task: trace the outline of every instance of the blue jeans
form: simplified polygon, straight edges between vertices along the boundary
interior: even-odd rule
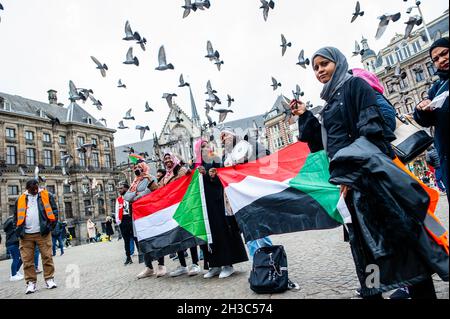
[[[439,168],[435,168],[435,176],[436,180],[435,181],[437,186],[441,192],[445,192],[446,190],[445,186],[442,180],[442,172],[440,166]]]
[[[14,245],[7,246],[7,250],[9,254],[10,254],[12,258],[11,271],[11,276],[15,276],[20,269],[20,268],[22,265],[22,261],[19,248],[19,244],[12,244]]]
[[[58,241],[58,244],[62,255],[64,252],[64,245],[61,233],[59,236],[52,236],[52,249],[54,257],[56,254],[56,244]]]
[[[135,245],[134,240],[130,240],[130,255],[133,255],[135,250]]]
[[[38,247],[37,245],[35,246],[34,261],[35,269],[39,268],[38,267],[39,261],[40,252]]]

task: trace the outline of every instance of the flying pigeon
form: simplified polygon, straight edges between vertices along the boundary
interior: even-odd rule
[[[272,78],[272,82],[271,86],[272,86],[274,91],[279,87],[281,87],[281,83],[279,83],[273,76]]]
[[[141,38],[140,34],[137,32],[135,32],[135,39],[140,46],[143,51],[147,50],[146,49],[145,45],[147,44],[147,41],[145,37],[143,37]]]
[[[183,87],[190,86],[190,84],[184,81],[183,74],[181,74],[179,79],[179,83],[178,87]]]
[[[352,24],[355,20],[356,20],[358,16],[362,16],[364,15],[364,11],[361,11],[360,5],[359,1],[357,1],[355,9],[355,13],[354,11],[351,21]]]
[[[211,81],[209,79],[206,86],[207,88],[207,92],[204,94],[212,94],[217,93],[217,91],[212,89]]]
[[[281,33],[281,38],[282,42],[280,46],[282,47],[282,55],[283,57],[286,51],[287,47],[291,47],[292,45],[292,43],[290,42],[288,43],[284,35],[282,34]]]
[[[159,66],[155,68],[156,70],[163,71],[170,69],[173,70],[174,68],[173,64],[169,63],[168,65],[166,61],[166,56],[164,46],[161,46],[159,50],[158,58]]]
[[[221,65],[225,64],[224,63],[223,59],[221,62],[218,58],[214,63],[217,67],[220,72],[221,69]]]
[[[215,93],[212,93],[208,94],[208,99],[205,101],[211,103],[213,107],[216,104],[221,104],[221,102],[217,95],[213,94]]]
[[[154,111],[149,105],[148,100],[145,105],[145,112],[153,112]]]
[[[174,93],[164,93],[162,97],[162,98],[166,99],[167,102],[170,108],[174,108],[173,100],[173,96],[174,97],[178,95]]]
[[[103,122],[105,126],[106,128],[107,126],[107,122],[105,118],[101,118],[97,121]]]
[[[212,44],[208,39],[207,44],[207,55],[204,57],[208,58],[211,61],[219,58],[220,55],[218,51],[214,51],[213,46],[212,48]]]
[[[106,64],[103,64],[97,59],[93,56],[91,56],[91,58],[97,66],[96,68],[100,70],[102,76],[105,77],[106,77],[106,70],[108,70],[108,68]]]
[[[208,121],[208,124],[210,128],[214,126],[216,126],[216,121],[215,123],[209,115],[210,109],[207,109],[205,113],[206,116]],[[208,103],[207,106],[208,108]]]
[[[360,46],[358,42],[359,41],[355,41],[355,45],[353,53],[352,51],[353,57],[360,55],[363,55],[365,50],[360,48]]]
[[[129,21],[126,21],[125,28],[125,32],[126,36],[122,39],[128,41],[137,40],[136,33],[133,33],[131,28],[130,25]]]
[[[408,21],[404,23],[407,25],[405,31],[404,39],[407,39],[410,35],[414,27],[414,26],[418,26],[422,24],[423,21],[421,17],[417,16],[410,16]]]
[[[269,9],[274,9],[275,4],[274,1],[270,0],[269,2],[265,0],[260,0],[260,1],[262,5],[260,8],[261,9],[263,9],[263,17],[265,21],[267,21]]]
[[[131,154],[135,153],[135,151],[133,147],[131,147],[127,146],[125,150],[123,150],[123,152]]]
[[[19,168],[19,172],[21,176],[26,176],[25,170],[23,170],[27,167],[23,165],[19,165],[18,168]]]
[[[60,125],[61,124],[59,118],[53,116],[48,113],[45,113],[46,117],[49,118],[52,125],[52,128],[56,126],[56,125]]]
[[[296,85],[296,90],[294,91],[292,91],[294,98],[294,99],[299,100],[301,95],[302,97],[304,94],[304,93],[301,89],[299,85]]]
[[[220,114],[219,117],[219,124],[225,121],[226,117],[227,117],[228,113],[233,113],[233,111],[232,110],[223,108],[224,109],[214,109],[214,111],[219,113]]]
[[[233,102],[235,101],[234,98],[232,98],[228,93],[227,96],[228,107],[230,107],[232,103]]]
[[[406,72],[401,70],[401,67],[398,63],[395,68],[393,77],[397,80],[396,81],[397,85],[400,81],[400,79],[405,79],[407,76]]]
[[[208,9],[210,8],[210,1],[208,0],[196,0],[193,5],[196,9],[197,8],[201,10]]]
[[[91,95],[89,95],[89,97],[93,103],[93,105],[97,107],[98,110],[102,110],[102,106],[103,106],[101,102]]]
[[[310,61],[307,57],[305,60],[304,55],[304,51],[303,48],[300,52],[299,56],[298,57],[298,62],[296,64],[306,69],[306,65],[309,65],[310,63]]]
[[[122,62],[125,64],[133,64],[137,66],[139,66],[139,62],[138,58],[133,56],[133,49],[134,48],[130,47],[127,53],[126,57],[126,61]]]
[[[141,126],[137,125],[136,128],[138,130],[140,130],[140,137],[141,141],[143,140],[145,133],[145,131],[150,131],[150,130],[149,126]]]
[[[309,101],[307,101],[305,105],[308,110],[312,109],[313,108],[313,104]]]
[[[123,130],[129,128],[129,127],[124,125],[122,120],[121,122],[120,120],[119,125],[118,129],[120,130]]]
[[[119,78],[117,87],[120,88],[126,88],[126,85],[122,83],[121,78],[120,80]]]
[[[73,81],[70,80],[69,83],[69,100],[72,100],[70,101],[75,102],[76,100],[80,100],[81,98],[75,85],[73,82]]]
[[[126,113],[125,117],[122,118],[125,120],[135,120],[135,117],[131,115],[131,113],[132,109],[129,109]]]
[[[390,21],[395,22],[399,20],[401,16],[401,13],[399,12],[393,15],[385,14],[377,18],[380,20],[375,37],[377,40],[381,38],[381,37],[384,33]]]
[[[186,18],[190,13],[192,9],[195,12],[197,10],[197,6],[192,4],[191,1],[192,0],[185,0],[185,5],[181,7],[185,9],[183,14],[183,18]]]

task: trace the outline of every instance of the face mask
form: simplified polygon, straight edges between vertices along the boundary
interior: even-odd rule
[[[140,176],[141,172],[139,169],[137,170],[134,171],[134,172],[136,176]]]

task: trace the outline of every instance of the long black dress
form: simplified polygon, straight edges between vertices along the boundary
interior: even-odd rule
[[[210,267],[218,267],[231,265],[249,260],[248,258],[242,238],[240,234],[238,226],[234,216],[225,216],[224,189],[218,177],[213,180],[208,174],[203,176],[206,202],[209,220],[213,242],[210,246],[212,251],[208,254],[207,259]]]

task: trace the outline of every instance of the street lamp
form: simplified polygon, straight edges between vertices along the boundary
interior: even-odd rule
[[[431,45],[431,37],[428,28],[424,19],[424,17],[422,11],[420,7],[421,3],[421,1],[416,1],[416,6],[409,7],[406,11],[407,14],[410,14],[414,8],[417,8],[419,12],[419,14],[421,18],[424,25],[424,29],[428,39],[428,40]],[[404,0],[405,2],[408,0]]]

